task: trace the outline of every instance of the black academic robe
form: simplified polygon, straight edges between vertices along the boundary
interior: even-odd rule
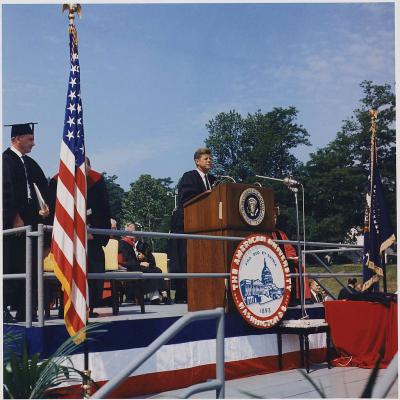
[[[45,201],[48,202],[48,182],[40,166],[29,156],[24,156],[25,164],[25,169],[23,163],[19,156],[9,148],[3,152],[2,161],[3,171],[2,175],[3,183],[3,229],[9,229],[13,227],[13,222],[17,214],[21,217],[25,225],[32,225],[32,229],[35,230],[38,223],[45,223],[45,221],[39,214],[40,209],[33,183],[35,183]],[[3,271],[6,274],[19,273],[25,273],[25,235],[3,236]],[[25,314],[25,282],[22,280],[8,281],[4,282],[4,306],[9,305],[16,309],[19,316],[23,318]],[[32,303],[35,308],[37,295],[35,293],[36,288],[37,254],[37,247],[36,238],[32,238]],[[27,179],[28,177],[31,199],[28,200]]]
[[[35,225],[43,221],[38,212],[40,208],[33,183],[36,184],[46,202],[48,201],[48,182],[40,166],[29,156],[24,156],[26,171],[28,178],[31,196],[31,200],[28,200],[27,183],[24,165],[19,156],[9,148],[4,151],[2,160],[3,164],[3,229],[12,228],[13,220],[18,213],[26,225]]]
[[[118,255],[119,263],[125,267],[130,272],[134,272],[136,271],[146,273],[162,273],[161,269],[156,266],[155,258],[152,253],[149,253],[146,260],[149,264],[148,268],[141,266],[137,258],[133,244],[123,238],[118,241]],[[125,284],[126,288],[126,295],[128,300],[132,300],[136,297],[140,296],[141,290],[143,290],[143,294],[147,294],[159,290],[165,290],[164,280],[162,279],[151,279],[140,281],[129,281]]]
[[[107,187],[103,175],[95,171],[91,170],[90,171],[87,178],[87,210],[91,210],[91,214],[87,216],[87,222],[92,228],[105,229],[111,229],[111,221],[110,223],[111,215]],[[95,240],[100,246],[105,246],[109,240],[109,236],[100,235],[96,235]]]
[[[127,268],[127,271],[132,272],[137,271],[141,271],[140,264],[137,259],[135,251],[133,245],[122,238],[118,242],[118,256],[119,260],[124,267]]]

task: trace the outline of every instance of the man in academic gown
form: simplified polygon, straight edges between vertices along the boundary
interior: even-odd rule
[[[111,229],[111,215],[108,194],[106,184],[103,175],[95,170],[91,169],[90,160],[86,156],[87,184],[87,226],[91,228],[106,229]],[[88,234],[87,248],[88,256],[88,273],[105,273],[105,256],[102,246],[106,246],[109,239],[108,235],[96,235]],[[88,284],[89,288],[89,309],[90,307],[89,317],[93,318],[99,315],[93,311],[95,307],[99,307],[102,299],[103,285],[104,281],[90,279]],[[50,180],[50,207],[52,215],[54,216],[58,174]]]
[[[50,214],[47,204],[48,192],[48,182],[41,168],[31,157],[27,156],[35,145],[34,138],[34,123],[11,125],[11,146],[4,151],[2,159],[3,171],[2,177],[3,181],[3,229],[8,229],[32,225],[32,230],[36,230],[39,223],[44,223],[44,219]],[[3,237],[4,248],[3,255],[3,270],[5,274],[20,273],[25,273],[25,235],[16,235]],[[12,319],[7,310],[7,305],[16,310],[16,320],[25,321],[25,280],[7,280],[4,284],[4,317],[6,322]],[[35,293],[36,281],[36,269],[37,262],[36,241],[33,237],[32,244],[32,281],[33,295],[32,302],[34,310],[37,301]],[[34,184],[35,184],[41,195],[38,197]],[[35,310],[33,317],[35,318]]]
[[[171,232],[176,233],[184,233],[184,210],[183,206],[186,202],[200,194],[212,188],[216,180],[216,177],[208,173],[212,167],[212,160],[211,151],[206,148],[198,148],[194,154],[195,169],[184,173],[178,184],[177,206],[172,215],[171,220]],[[178,239],[170,240],[169,246],[170,272],[187,272],[186,259],[186,240]],[[185,303],[187,299],[186,279],[180,279],[175,281],[176,294],[175,299],[175,303]]]

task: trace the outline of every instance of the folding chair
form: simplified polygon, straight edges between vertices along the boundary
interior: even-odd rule
[[[167,253],[153,253],[154,259],[155,257],[156,266],[162,270],[162,273],[168,273],[168,258]],[[169,278],[164,278],[166,285],[167,298],[170,302],[171,300],[170,294],[171,290],[171,282]]]

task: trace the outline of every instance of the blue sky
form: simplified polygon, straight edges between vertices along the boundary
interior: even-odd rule
[[[218,113],[234,109],[243,114],[261,109],[265,113],[276,107],[295,106],[299,112],[298,122],[307,129],[313,146],[299,148],[295,154],[303,161],[307,161],[310,153],[332,141],[343,122],[359,104],[362,94],[359,84],[364,80],[394,85],[395,59],[394,3],[347,3],[327,4],[83,4],[83,18],[77,21],[86,148],[94,169],[119,176],[118,182],[125,188],[142,174],[147,173],[157,178],[170,177],[176,182],[185,170],[192,169],[194,149],[203,145],[207,134],[205,124]],[[61,14],[61,5],[2,4],[2,54],[3,124],[31,121],[38,122],[35,148],[31,154],[41,165],[46,175],[51,176],[57,172],[61,137],[63,126],[69,68],[68,23],[66,14]],[[9,145],[9,130],[3,136],[3,149]]]

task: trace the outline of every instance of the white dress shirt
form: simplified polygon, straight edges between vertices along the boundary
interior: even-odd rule
[[[23,157],[24,156],[19,150],[12,146],[9,149],[19,156],[20,159],[24,167],[26,180],[27,184],[27,193],[28,199],[32,199],[28,179],[27,172],[25,164]]]
[[[197,167],[197,171],[200,175],[207,190],[210,190],[208,189],[207,188],[208,186],[211,190],[211,186],[208,179],[207,174],[206,174],[198,168]]]

